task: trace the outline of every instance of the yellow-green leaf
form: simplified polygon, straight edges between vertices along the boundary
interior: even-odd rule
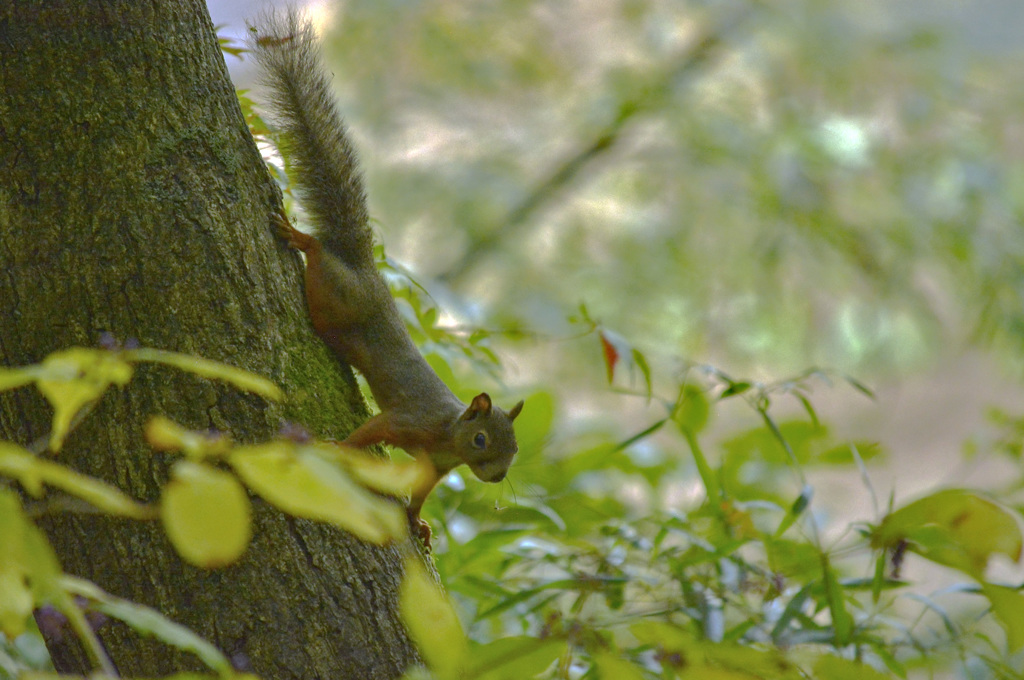
[[[554,638],[540,638],[524,636],[513,636],[495,640],[489,643],[472,648],[469,656],[470,670],[466,675],[477,680],[518,680],[534,677],[546,669],[567,651],[567,641]]]
[[[8,442],[0,441],[0,474],[17,480],[28,494],[36,498],[42,497],[44,491],[44,485],[41,473],[41,461],[27,450]]]
[[[653,620],[643,620],[629,627],[634,637],[642,644],[655,645],[666,650],[675,651],[684,651],[689,649],[695,644],[692,635],[681,627],[665,622]]]
[[[726,668],[720,668],[704,665],[689,665],[680,670],[676,676],[680,680],[766,680],[765,676],[760,675],[742,670]]]
[[[515,431],[520,451],[517,457],[517,465],[523,465],[530,461],[538,461],[532,465],[541,466],[539,461],[545,442],[550,436],[555,414],[555,401],[551,394],[546,392],[538,392],[527,395],[523,412],[515,421]]]
[[[297,447],[289,442],[276,442],[269,444],[235,448],[229,456],[229,462],[246,484],[270,503],[293,515],[329,522],[356,535],[361,539],[377,543],[404,538],[408,530],[406,515],[399,506],[368,491],[357,484],[336,464],[323,459],[313,447]]]
[[[822,568],[825,593],[832,620],[834,644],[838,647],[848,644],[853,630],[853,620],[846,607],[844,593],[838,581],[837,575],[826,554],[822,554],[820,560]]]
[[[0,368],[0,391],[10,390],[30,383],[35,381],[38,375],[40,370],[38,366],[27,366],[29,367],[9,368]]]
[[[1011,653],[1015,653],[1024,647],[1024,595],[1017,589],[987,583],[983,583],[982,588],[985,595],[989,600],[996,618],[1004,629],[1007,637],[1007,645]]]
[[[145,435],[147,441],[154,449],[168,451],[181,451],[192,458],[200,459],[208,457],[225,455],[231,448],[232,444],[230,437],[220,434],[209,434],[192,431],[185,428],[166,417],[158,415],[150,418],[145,427]]]
[[[908,541],[912,550],[932,561],[961,570],[979,580],[983,580],[985,568],[992,554],[1001,552],[1016,561],[1020,559],[1022,548],[1022,536],[1014,516],[1001,506],[970,491],[952,489],[938,492],[913,502],[891,513],[874,532],[871,539],[873,547],[892,549],[902,541]]]
[[[52,604],[62,611],[67,611],[73,604],[61,588],[62,571],[58,560],[44,535],[24,514],[17,496],[7,490],[0,489],[0,629],[12,638],[22,631],[32,610],[44,604]]]
[[[53,486],[73,495],[110,514],[139,519],[152,519],[155,515],[153,509],[138,503],[114,487],[89,476],[78,473],[63,465],[39,458],[26,450],[6,442],[0,442],[0,474],[16,478],[33,497],[42,495],[42,484]]]
[[[886,680],[891,677],[865,664],[835,656],[826,654],[820,657],[814,664],[814,677],[818,680]]]
[[[362,451],[329,444],[319,444],[315,447],[327,457],[339,460],[358,483],[381,493],[398,497],[407,497],[413,489],[420,485],[425,477],[433,475],[433,471],[428,462],[418,460],[397,462],[376,458],[372,458]]]
[[[0,631],[11,640],[24,632],[27,620],[33,609],[33,598],[29,583],[30,571],[25,543],[26,536],[31,526],[23,513],[17,497],[9,491],[0,489]]]
[[[49,446],[51,450],[58,451],[64,442],[74,418],[83,407],[99,398],[110,385],[122,386],[131,380],[133,368],[117,354],[105,350],[85,348],[71,348],[50,354],[39,367],[36,386],[54,408],[54,413]]]
[[[645,676],[640,667],[624,658],[607,652],[595,654],[593,662],[599,680],[645,680]]]
[[[200,567],[211,568],[227,565],[238,559],[247,548],[251,535],[250,504],[244,489],[233,475],[210,466],[188,460],[180,460],[173,466],[171,480],[163,487],[160,516],[169,538],[181,556],[187,561]]]
[[[805,678],[799,667],[790,661],[777,649],[761,649],[751,646],[725,642],[719,643],[700,641],[700,647],[708,667],[705,675],[694,673],[697,678],[709,678],[720,677],[717,673],[742,673],[740,677],[761,680],[801,680]],[[733,677],[728,675],[721,675],[721,677]]]
[[[672,418],[680,428],[696,435],[707,425],[710,414],[710,408],[707,398],[701,389],[695,385],[687,384],[682,389]]]
[[[405,569],[400,591],[400,609],[402,618],[425,663],[440,680],[458,679],[466,661],[466,639],[452,604],[427,573],[420,560],[413,555],[405,559]]]
[[[54,550],[41,530],[33,524],[29,523],[24,536],[24,544],[26,563],[29,567],[30,585],[35,605],[52,604],[62,611],[74,606],[61,587],[62,569]]]
[[[761,649],[733,643],[717,643],[698,639],[689,631],[682,627],[659,621],[640,621],[629,628],[640,644],[652,645],[664,653],[667,665],[675,666],[676,677],[697,680],[767,680],[798,680],[804,677],[799,668],[778,651],[771,649]],[[679,660],[675,664],[670,660]]]
[[[122,352],[123,356],[129,361],[147,361],[167,365],[207,378],[214,378],[226,381],[241,389],[260,395],[266,398],[279,401],[283,398],[283,394],[278,386],[265,378],[241,369],[217,362],[184,354],[149,348],[141,348]]]

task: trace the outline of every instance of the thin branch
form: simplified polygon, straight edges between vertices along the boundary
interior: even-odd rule
[[[477,238],[458,262],[439,278],[446,282],[451,282],[463,276],[488,253],[528,223],[530,219],[596,160],[612,149],[623,136],[630,123],[642,117],[638,114],[650,112],[662,93],[671,88],[674,82],[690,75],[706,65],[724,43],[724,37],[732,33],[741,24],[747,22],[753,11],[749,8],[731,17],[715,30],[708,31],[698,39],[666,69],[661,71],[639,90],[640,94],[621,103],[614,119],[594,136],[592,140],[571,156],[563,161],[512,209],[498,227]]]

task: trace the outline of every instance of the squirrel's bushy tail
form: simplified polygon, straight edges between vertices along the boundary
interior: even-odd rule
[[[275,115],[273,120],[282,134],[283,153],[290,159],[292,176],[323,246],[351,266],[373,266],[372,234],[369,228],[365,194],[355,152],[345,134],[345,128],[331,93],[329,76],[322,62],[317,38],[312,26],[292,8],[282,12],[266,13],[250,26],[249,46],[261,70],[261,81],[267,88],[267,98]]]

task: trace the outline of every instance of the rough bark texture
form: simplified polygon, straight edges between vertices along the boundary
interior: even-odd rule
[[[199,0],[19,0],[0,4],[0,361],[9,366],[40,362],[49,352],[74,345],[94,345],[101,333],[234,364],[274,379],[289,393],[289,406],[272,405],[228,386],[157,367],[141,367],[127,388],[110,391],[70,438],[59,459],[85,473],[107,480],[139,499],[154,501],[175,457],[151,452],[140,435],[146,418],[161,412],[191,428],[222,430],[245,442],[273,437],[284,417],[303,422],[319,433],[341,437],[366,415],[351,375],[337,367],[311,331],[301,297],[298,259],[275,242],[269,220],[277,194],[244,124],[203,2]],[[401,563],[396,550],[371,548],[328,526],[289,518],[257,502],[255,539],[240,564],[211,572],[181,563],[158,525],[89,514],[50,513],[40,521],[68,572],[92,580],[116,594],[154,607],[215,643],[243,667],[267,678],[388,678],[398,676],[416,657],[395,610]],[[200,666],[196,659],[110,622],[99,631],[109,654],[123,675],[156,676]],[[27,444],[48,433],[51,410],[32,388],[0,395],[0,437]],[[73,638],[49,642],[58,670],[88,671]]]

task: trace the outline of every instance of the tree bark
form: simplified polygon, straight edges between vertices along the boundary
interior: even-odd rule
[[[277,193],[244,123],[204,3],[199,0],[20,0],[0,6],[0,361],[7,367],[35,363],[59,348],[95,344],[101,334],[223,361],[271,378],[290,395],[287,406],[271,404],[229,386],[156,366],[141,366],[127,388],[110,390],[71,436],[57,460],[114,484],[140,500],[155,501],[174,455],[152,453],[141,436],[144,420],[160,412],[191,428],[220,430],[243,442],[272,438],[285,418],[301,422],[319,434],[341,438],[367,414],[351,373],[336,365],[311,330],[301,295],[300,262],[274,239],[269,216],[278,203]],[[39,520],[67,572],[89,579],[116,595],[154,607],[219,646],[242,668],[268,678],[389,678],[399,676],[417,656],[396,613],[401,564],[397,549],[368,546],[331,527],[286,516],[255,500],[253,542],[239,564],[209,572],[182,563],[157,523],[127,521],[96,514],[50,512]],[[195,658],[111,622],[100,627],[101,640],[121,674],[153,676],[202,667]],[[33,388],[0,394],[0,437],[26,445],[48,433],[52,411]],[[71,636],[47,641],[58,670],[83,673],[90,670]]]

